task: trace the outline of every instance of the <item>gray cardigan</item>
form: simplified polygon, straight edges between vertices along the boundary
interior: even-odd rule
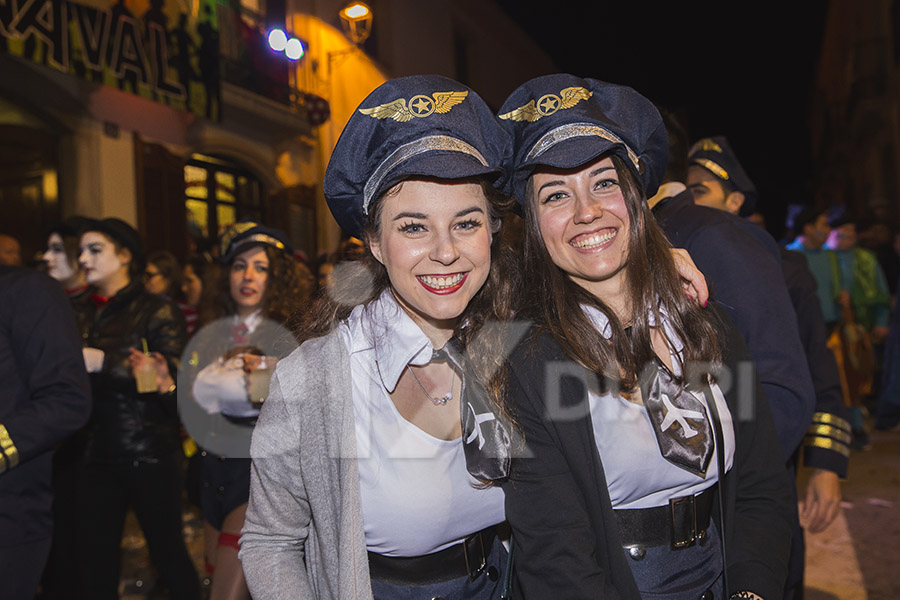
[[[372,600],[362,516],[351,387],[349,355],[338,328],[324,337],[308,340],[277,365],[270,386],[270,392],[253,433],[251,448],[252,465],[250,499],[242,532],[240,558],[250,591],[254,599]]]

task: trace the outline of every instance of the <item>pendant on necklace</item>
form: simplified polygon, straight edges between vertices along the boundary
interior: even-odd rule
[[[431,397],[432,403],[436,406],[440,406],[445,405],[448,401],[452,399],[452,394],[453,393],[449,392],[440,398],[436,397]]]

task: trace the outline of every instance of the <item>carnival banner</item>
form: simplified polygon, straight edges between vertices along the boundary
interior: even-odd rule
[[[212,119],[218,119],[220,112],[220,83],[218,25],[215,0],[117,0],[113,3],[101,0],[85,0],[81,3],[64,0],[0,0],[0,53],[8,53],[86,80],[103,84]]]

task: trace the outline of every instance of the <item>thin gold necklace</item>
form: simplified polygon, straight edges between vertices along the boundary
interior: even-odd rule
[[[409,365],[407,364],[407,368],[427,398],[436,406],[441,406],[446,405],[447,402],[452,399],[452,389],[455,377],[455,373],[451,371],[451,382],[450,391],[440,398],[432,396],[425,388]]]

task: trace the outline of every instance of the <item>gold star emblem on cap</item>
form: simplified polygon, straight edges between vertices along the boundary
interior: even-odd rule
[[[571,87],[561,90],[558,96],[552,93],[543,95],[537,102],[533,99],[526,104],[512,111],[499,115],[499,118],[508,120],[534,122],[545,116],[551,115],[559,110],[571,108],[583,100],[589,99],[593,93],[583,87]]]
[[[416,118],[424,118],[434,113],[443,114],[448,113],[451,109],[465,100],[469,91],[461,92],[433,92],[431,99],[426,95],[416,95],[411,98],[408,106],[406,99],[402,98],[371,108],[359,108],[360,113],[378,119],[390,118],[399,122],[406,122]]]

